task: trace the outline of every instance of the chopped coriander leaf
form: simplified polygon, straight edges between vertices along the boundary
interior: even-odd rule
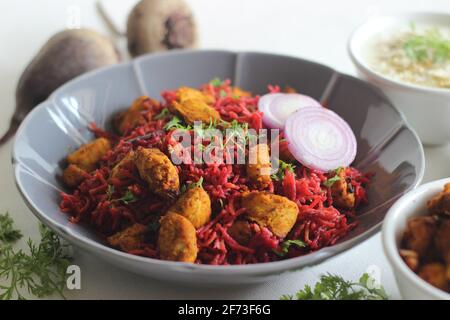
[[[223,82],[218,78],[216,78],[212,80],[211,79],[210,84],[214,87],[219,87],[221,86]]]
[[[181,193],[183,193],[187,191],[188,189],[199,188],[197,187],[202,187],[203,185],[204,178],[201,176],[197,182],[193,182],[188,184],[184,184],[181,188]]]
[[[197,182],[191,184],[193,188],[202,187],[204,179],[202,175]]]
[[[113,201],[117,201],[118,202],[120,201],[126,204],[127,204],[138,201],[137,200],[137,199],[133,193],[129,190],[128,189],[124,196],[118,199],[114,199]]]
[[[189,130],[193,129],[188,125],[184,125],[182,120],[178,117],[177,116],[173,116],[171,120],[167,122],[164,128],[167,131],[174,129]]]
[[[279,164],[277,173],[273,174],[271,177],[272,179],[277,181],[281,181],[284,179],[286,170],[286,168],[289,172],[294,173],[295,171],[295,165],[282,161],[284,160],[279,159],[278,162]]]
[[[285,256],[288,252],[291,246],[294,245],[300,248],[302,248],[306,247],[306,245],[303,241],[299,240],[284,240],[280,245],[280,250],[273,250],[277,255],[281,257]]]
[[[345,169],[342,167],[340,167],[334,170],[335,175],[332,177],[328,179],[324,182],[324,185],[327,187],[332,187],[332,185],[336,182],[340,181],[341,180],[340,175],[341,171]]]
[[[226,97],[227,95],[226,91],[224,90],[220,90],[220,97]]]
[[[441,63],[450,60],[450,40],[441,34],[438,29],[431,29],[427,30],[423,33],[417,33],[414,26],[411,33],[404,42],[403,48],[410,59],[421,62]]]
[[[314,289],[308,285],[296,293],[295,297],[292,295],[284,295],[279,299],[286,300],[367,300],[386,300],[389,298],[382,286],[376,284],[373,278],[372,278],[365,272],[361,277],[358,282],[345,281],[342,277],[330,274],[323,275],[320,277],[320,281],[315,284]]]
[[[8,213],[5,213],[0,215],[0,243],[9,244],[15,243],[17,241],[22,238],[22,234],[20,230],[14,229],[13,225],[13,221],[11,217],[10,217]]]
[[[154,116],[155,121],[156,120],[159,120],[168,118],[171,114],[169,110],[167,109],[169,108],[164,108],[158,115]]]
[[[334,176],[334,177],[327,179],[324,183],[325,186],[328,187],[332,187],[332,185],[336,182],[340,181],[340,177],[337,175]]]

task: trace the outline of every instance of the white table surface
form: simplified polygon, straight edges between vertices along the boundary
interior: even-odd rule
[[[346,41],[352,30],[370,16],[379,13],[405,11],[450,11],[450,0],[417,1],[407,0],[390,1],[360,0],[329,1],[323,0],[190,0],[198,19],[202,39],[201,48],[220,48],[234,50],[256,50],[288,54],[318,61],[344,72],[355,74],[346,50]],[[81,267],[82,277],[82,289],[68,292],[67,297],[73,299],[120,299],[125,298],[152,299],[277,299],[281,294],[292,293],[306,284],[315,282],[320,274],[328,272],[339,274],[348,279],[355,279],[368,270],[379,270],[380,280],[392,298],[400,298],[393,274],[383,253],[379,233],[362,244],[315,267],[281,276],[278,280],[264,284],[242,288],[213,288],[209,289],[185,288],[178,285],[163,283],[141,277],[117,268],[79,250],[75,250],[75,263]],[[14,89],[21,72],[31,58],[50,35],[66,27],[74,7],[80,9],[82,26],[91,27],[105,33],[109,32],[99,15],[94,0],[11,0],[0,2],[0,41],[1,45],[0,64],[0,132],[6,130],[14,105]],[[37,220],[26,207],[14,185],[13,173],[10,162],[11,142],[0,149],[0,212],[9,211],[26,236],[38,239]],[[424,182],[450,176],[448,163],[450,158],[450,146],[437,148],[425,148],[427,165]],[[120,46],[124,46],[123,39],[117,39]],[[136,0],[119,0],[131,2]]]

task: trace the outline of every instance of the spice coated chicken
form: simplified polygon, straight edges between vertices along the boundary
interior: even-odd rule
[[[74,152],[67,156],[68,168],[63,173],[63,180],[65,184],[71,187],[74,187],[84,180],[86,174],[94,170],[102,158],[111,148],[109,140],[102,138],[98,138],[91,142],[83,145]]]
[[[427,202],[427,206],[429,215],[410,218],[407,222],[406,230],[403,235],[400,254],[407,265],[423,279],[439,289],[450,292],[450,217],[448,214],[450,211],[450,184],[446,184],[443,190]]]
[[[194,262],[196,259],[198,250],[197,245],[196,231],[194,226],[187,218],[175,213],[169,213],[161,217],[158,241],[158,246],[160,254],[160,258],[164,260],[168,260],[186,262]]]
[[[188,88],[182,88],[178,90],[177,98],[178,96],[178,101],[173,101],[169,108],[172,112],[179,115],[184,119],[186,123],[190,124],[194,124],[195,121],[200,121],[205,124],[219,120],[220,120],[220,113],[207,103],[211,103],[210,97],[197,90]]]
[[[148,184],[149,189],[158,195],[164,198],[172,198],[178,195],[180,185],[178,171],[169,158],[161,151],[155,148],[146,148],[140,147],[135,151],[134,162],[139,172],[140,177],[145,180]]]
[[[211,215],[211,203],[210,198],[207,192],[201,187],[190,188],[183,193],[179,197],[173,205],[169,208],[168,213],[176,213],[183,216],[189,220],[194,226],[197,229],[209,222]]]
[[[250,180],[261,187],[264,188],[269,186],[271,182],[271,164],[270,157],[269,148],[267,144],[258,144],[249,149],[249,159],[246,170]]]
[[[257,223],[262,227],[266,227],[275,235],[283,238],[287,235],[294,225],[297,219],[298,211],[297,204],[285,197],[265,192],[252,192],[242,196],[241,205],[247,209],[246,218]]]

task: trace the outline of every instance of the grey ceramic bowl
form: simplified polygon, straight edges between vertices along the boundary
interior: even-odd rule
[[[45,224],[73,244],[124,269],[158,279],[194,284],[241,284],[267,281],[282,273],[317,264],[360,243],[378,231],[387,210],[396,199],[420,183],[424,170],[424,153],[418,138],[401,115],[379,90],[360,80],[337,72],[323,65],[291,57],[259,53],[236,53],[221,51],[180,51],[146,56],[129,63],[113,66],[81,76],[60,88],[47,100],[31,112],[22,124],[17,134],[13,150],[13,162],[17,186],[29,208]],[[56,177],[61,173],[61,162],[69,151],[92,139],[92,135],[87,128],[88,123],[94,122],[101,127],[107,127],[112,114],[127,107],[137,97],[144,94],[157,98],[162,90],[186,85],[195,87],[216,77],[231,79],[234,84],[254,93],[264,93],[268,84],[289,85],[323,102],[340,115],[350,124],[358,140],[358,152],[354,165],[362,171],[376,173],[369,191],[370,204],[361,210],[359,226],[337,244],[302,257],[276,262],[242,266],[212,266],[163,261],[130,255],[108,247],[90,230],[84,226],[69,223],[67,216],[59,211],[60,191],[65,190]]]

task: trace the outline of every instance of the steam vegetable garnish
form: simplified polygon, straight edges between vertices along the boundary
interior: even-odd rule
[[[42,225],[40,227],[41,243],[36,243],[30,239],[27,241],[28,251],[14,249],[13,245],[22,238],[21,232],[14,227],[12,218],[7,214],[0,214],[0,300],[19,299],[25,299],[24,292],[26,292],[40,298],[56,294],[64,297],[63,291],[66,284],[66,271],[72,259],[68,254],[68,247],[62,243],[56,234]]]
[[[287,95],[277,86],[269,86],[268,94],[260,97],[232,85],[229,80],[214,79],[198,88],[183,87],[163,92],[161,100],[142,96],[131,103],[130,108],[116,115],[113,125],[115,132],[106,132],[92,125],[96,139],[67,156],[68,167],[63,170],[63,179],[70,191],[61,194],[60,210],[69,215],[70,222],[86,224],[105,237],[106,243],[112,247],[130,254],[151,258],[212,265],[249,264],[271,262],[304,255],[334,244],[356,227],[359,209],[368,202],[366,191],[369,184],[368,176],[351,167],[352,156],[341,150],[356,150],[355,141],[350,138],[343,120],[311,98],[295,93],[291,87]],[[261,106],[276,100],[280,110],[270,110],[283,122],[287,116],[286,126],[281,130],[272,130],[264,124]],[[290,129],[289,120],[298,118],[299,128]],[[311,115],[304,112],[312,109],[317,111]],[[317,161],[308,162],[312,154]],[[275,151],[279,145],[279,157]],[[303,143],[309,148],[298,146]],[[342,167],[338,174],[336,169]]]
[[[389,298],[383,287],[375,282],[375,280],[366,273],[360,277],[359,282],[348,281],[337,275],[330,274],[322,275],[319,282],[318,281],[312,289],[308,284],[303,289],[298,291],[295,295],[284,295],[279,299],[284,300],[387,300]]]
[[[259,101],[258,106],[259,110],[263,113],[263,121],[266,126],[270,128],[277,128],[281,130],[284,129],[287,118],[300,108],[307,107],[321,107],[320,103],[308,96],[296,93],[273,93],[262,96]]]
[[[355,158],[357,148],[356,139],[352,130],[346,122],[334,112],[326,108],[306,107],[299,110],[287,119],[284,133],[286,138],[289,143],[289,150],[300,163],[310,168],[327,172],[341,166],[346,167],[350,165]]]

